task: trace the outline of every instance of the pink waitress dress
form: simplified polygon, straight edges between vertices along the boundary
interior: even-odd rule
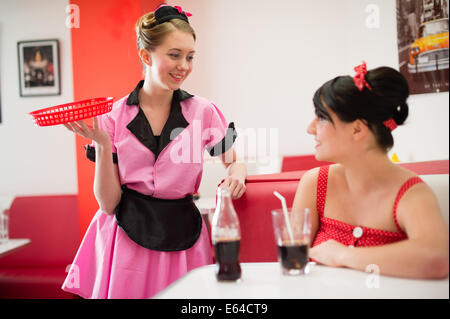
[[[139,105],[138,92],[144,81],[140,81],[136,88],[129,95],[114,103],[112,111],[99,117],[99,126],[110,134],[113,147],[113,160],[118,166],[121,185],[139,193],[161,199],[179,199],[195,193],[198,189],[201,181],[204,149],[208,150],[212,156],[220,155],[230,148],[236,137],[233,122],[228,126],[224,116],[213,103],[203,98],[189,94],[181,89],[174,91],[170,114],[158,140],[154,136],[151,127]],[[88,228],[61,289],[86,298],[149,298],[192,269],[209,264],[213,262],[207,228],[202,221],[200,236],[195,243],[188,249],[176,251],[162,251],[148,249],[134,242],[118,224],[115,215],[109,215],[98,209]],[[85,148],[88,159],[95,160],[95,142]]]

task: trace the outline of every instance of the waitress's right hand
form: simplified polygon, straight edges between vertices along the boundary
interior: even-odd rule
[[[89,125],[82,120],[78,121],[71,122],[64,125],[67,129],[85,138],[95,141],[98,145],[103,146],[107,146],[111,144],[110,136],[106,131],[99,128],[98,121],[97,117],[94,117],[93,126]]]

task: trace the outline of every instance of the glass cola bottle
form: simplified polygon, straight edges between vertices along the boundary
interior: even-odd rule
[[[218,281],[231,281],[240,279],[241,275],[241,269],[239,259],[240,241],[241,237],[239,221],[230,196],[230,189],[226,186],[222,185],[217,190],[217,206],[212,221],[212,241],[214,249],[216,262],[216,276]]]

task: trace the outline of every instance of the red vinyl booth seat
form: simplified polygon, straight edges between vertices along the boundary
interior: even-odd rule
[[[272,228],[271,211],[282,207],[279,199],[272,194],[276,190],[285,197],[288,208],[292,206],[299,180],[307,170],[303,171],[296,171],[274,174],[258,175],[248,176],[246,181],[247,191],[240,199],[234,201],[233,203],[240,220],[241,230],[241,245],[240,258],[241,262],[272,262],[277,261],[277,252]],[[445,174],[449,173],[449,160],[439,160],[437,161],[432,161],[409,163],[400,163],[400,165],[420,175]]]
[[[284,156],[282,160],[281,172],[285,172],[303,170],[308,170],[317,167],[326,165],[333,164],[329,162],[319,161],[315,159],[315,155],[299,155],[295,156]]]
[[[239,199],[234,201],[234,206],[240,220],[241,236],[240,262],[270,262],[277,261],[277,252],[272,229],[272,219],[271,212],[272,210],[281,208],[280,200],[272,194],[275,190],[284,196],[288,207],[292,205],[299,180],[305,171],[301,171],[294,175],[288,173],[248,176],[246,183],[247,189],[245,195]]]
[[[30,238],[31,244],[0,258],[0,298],[18,298],[22,299],[29,298],[74,298],[74,295],[64,292],[61,287],[66,275],[66,266],[72,262],[80,243],[77,197],[76,195],[60,195],[56,196],[38,196],[16,197],[9,210],[10,220],[10,238]]]

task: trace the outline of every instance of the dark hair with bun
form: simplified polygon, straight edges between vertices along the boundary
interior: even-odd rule
[[[408,115],[408,108],[407,99],[409,95],[409,88],[406,80],[401,73],[394,69],[389,67],[379,67],[367,72],[365,79],[372,89],[371,91],[366,87],[361,91],[356,87],[352,77],[348,76],[339,76],[325,83],[315,92],[313,100],[316,115],[320,118],[325,118],[332,122],[331,118],[324,106],[321,99],[330,107],[340,120],[347,122],[351,122],[358,119],[363,120],[374,134],[380,147],[388,151],[393,145],[393,137],[389,128],[382,123],[391,118],[392,118],[398,126],[404,123]]]

